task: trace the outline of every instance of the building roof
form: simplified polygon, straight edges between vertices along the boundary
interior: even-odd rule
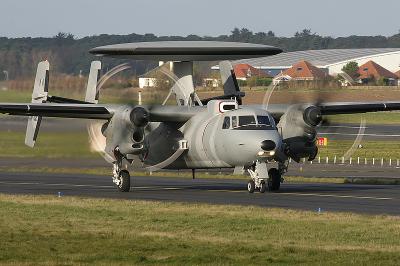
[[[395,71],[395,75],[400,79],[400,70],[396,72]]]
[[[303,60],[294,65],[290,68],[282,72],[279,76],[289,76],[294,79],[321,79],[325,78],[329,75],[328,74],[317,67],[308,62]]]
[[[248,64],[237,64],[233,66],[234,70],[234,71],[237,78],[247,78],[253,76],[258,76],[267,77],[271,77],[263,71],[259,70]]]
[[[320,68],[324,68],[333,64],[372,56],[391,53],[400,53],[400,48],[370,48],[366,49],[334,49],[314,50],[300,51],[284,53],[272,56],[252,59],[246,59],[237,61],[237,63],[246,63],[258,68],[275,68],[279,69],[284,68],[289,68],[293,65],[302,60],[307,61]]]
[[[358,72],[360,76],[359,78],[362,79],[368,79],[372,77],[376,79],[383,78],[391,78],[396,79],[398,78],[395,74],[381,66],[373,61],[368,61],[368,62],[360,66]]]

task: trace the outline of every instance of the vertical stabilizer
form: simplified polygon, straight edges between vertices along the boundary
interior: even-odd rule
[[[91,64],[90,72],[88,80],[86,93],[85,100],[85,101],[90,103],[97,104],[98,102],[99,96],[99,92],[97,88],[97,85],[99,80],[101,68],[101,62],[99,61],[93,61]]]
[[[220,73],[223,86],[224,90],[224,96],[227,96],[236,97],[237,100],[239,104],[242,104],[242,98],[244,95],[244,93],[241,93],[240,90],[232,64],[228,61],[221,61],[219,64]]]
[[[50,66],[48,61],[43,61],[38,64],[37,70],[32,97],[32,103],[46,103],[48,95],[49,73]],[[25,142],[26,145],[33,148],[35,144],[38,135],[42,117],[38,116],[32,116],[28,118]]]

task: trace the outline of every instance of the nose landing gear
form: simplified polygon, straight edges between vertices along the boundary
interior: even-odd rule
[[[271,191],[277,191],[280,189],[281,179],[281,175],[278,169],[276,168],[271,168],[268,172],[268,177],[269,175],[268,182],[268,190]]]
[[[130,190],[130,175],[128,171],[127,170],[123,170],[119,172],[118,178],[114,178],[114,182],[117,186],[118,190],[121,192],[129,192]]]
[[[265,193],[268,188],[268,191],[277,191],[280,189],[280,185],[282,178],[281,172],[276,168],[272,168],[268,170],[266,163],[257,161],[254,166],[249,169],[248,170],[251,178],[248,182],[247,189],[249,193],[253,193],[257,188],[261,193]]]
[[[125,170],[122,170],[122,156],[116,156],[117,160],[114,162],[113,167],[113,182],[117,187],[119,192],[129,192],[130,190],[130,176],[129,171]],[[116,154],[119,155],[121,154]]]

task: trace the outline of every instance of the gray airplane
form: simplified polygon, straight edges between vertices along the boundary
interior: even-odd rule
[[[98,83],[101,66],[100,61],[94,61],[91,66],[85,101],[70,99],[48,95],[48,87],[50,66],[47,61],[39,62],[31,103],[0,103],[0,113],[14,115],[29,116],[25,141],[26,145],[33,147],[37,138],[42,117],[51,117],[102,120],[101,134],[105,137],[105,145],[103,151],[107,160],[113,164],[113,181],[120,192],[128,192],[131,188],[129,172],[124,167],[125,162],[141,161],[148,171],[156,171],[162,169],[192,169],[193,173],[198,169],[235,168],[235,172],[248,172],[250,176],[247,189],[252,194],[256,189],[261,192],[278,190],[291,160],[298,162],[304,158],[312,161],[318,153],[316,145],[316,128],[321,122],[324,115],[400,110],[400,102],[332,103],[320,103],[277,105],[241,105],[244,94],[240,90],[233,69],[228,60],[269,56],[280,53],[280,49],[269,46],[239,43],[215,42],[152,42],[111,45],[92,49],[91,53],[96,55],[139,60],[171,61],[171,72],[177,78],[168,95],[175,97],[177,105],[168,105],[98,104],[99,93]],[[193,83],[193,61],[220,61],[220,70],[225,95],[208,99],[198,99]]]

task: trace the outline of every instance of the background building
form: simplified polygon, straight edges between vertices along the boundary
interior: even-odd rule
[[[360,83],[367,84],[371,82],[372,81],[381,81],[385,83],[387,85],[397,85],[397,81],[398,79],[397,75],[390,71],[373,61],[368,61],[368,62],[360,66],[358,71]]]
[[[139,80],[139,88],[146,88],[151,87],[149,88],[155,87],[157,83],[157,79],[156,78],[146,77],[140,77]]]
[[[373,61],[391,72],[395,72],[400,70],[400,48],[374,48],[372,49],[337,49],[315,50],[300,51],[284,53],[273,56],[261,58],[240,60],[233,63],[236,64],[249,64],[257,69],[262,70],[271,76],[275,76],[286,70],[301,61],[306,61],[320,69],[325,71],[330,75],[335,76],[342,72],[342,67],[349,62],[354,61],[358,63],[358,65],[363,65],[369,61]],[[218,69],[218,65],[212,68],[214,69]]]
[[[262,77],[264,78],[273,76],[268,75],[265,71],[258,69],[248,64],[235,64],[233,68],[237,79],[245,81],[246,80],[249,78],[256,76],[257,77]]]
[[[276,84],[282,81],[288,81],[292,80],[303,81],[322,80],[330,76],[328,74],[327,72],[320,69],[310,63],[306,61],[301,61],[294,65],[290,68],[282,72],[275,77],[273,81],[275,85]]]

